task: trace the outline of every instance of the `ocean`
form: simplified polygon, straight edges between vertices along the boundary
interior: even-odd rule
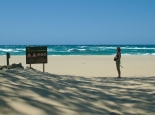
[[[62,56],[64,55],[68,56],[75,55],[115,55],[116,53],[116,47],[119,46],[121,47],[121,51],[122,55],[155,55],[155,45],[46,45],[48,49],[48,55],[58,56]],[[29,46],[27,45],[0,45],[0,54],[1,56],[6,55],[6,52],[10,52],[11,55],[15,55],[21,56],[26,54],[26,46]],[[34,44],[33,46],[35,46]],[[38,44],[37,46],[39,46]]]

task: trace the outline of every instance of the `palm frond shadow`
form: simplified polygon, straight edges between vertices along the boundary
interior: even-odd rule
[[[29,108],[36,110],[40,111],[42,115],[54,115],[69,114],[67,113],[74,114],[87,114],[92,115],[96,114],[119,115],[126,114],[130,115],[145,114],[151,114],[155,112],[154,108],[155,102],[155,77],[144,77],[138,78],[131,77],[133,78],[125,77],[120,79],[109,77],[102,77],[88,78],[80,76],[60,75],[56,75],[47,73],[43,73],[39,71],[30,69],[14,69],[10,70],[0,71],[0,113],[10,115],[8,114],[30,115]]]

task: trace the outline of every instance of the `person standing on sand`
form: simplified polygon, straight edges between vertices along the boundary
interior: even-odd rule
[[[118,47],[116,48],[117,54],[115,57],[116,61],[115,59],[116,63],[116,67],[118,72],[118,78],[121,78],[120,63],[121,63],[121,51],[120,47]]]

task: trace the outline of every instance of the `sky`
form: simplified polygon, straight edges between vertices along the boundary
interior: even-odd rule
[[[33,44],[40,45],[63,45],[92,44],[98,45],[110,44],[155,44],[155,0],[0,0],[0,45],[29,45]]]

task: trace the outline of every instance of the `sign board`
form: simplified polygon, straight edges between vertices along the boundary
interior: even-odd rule
[[[35,46],[33,47],[26,47],[26,64],[36,64],[43,63],[47,63],[47,46],[36,46],[38,47]]]

